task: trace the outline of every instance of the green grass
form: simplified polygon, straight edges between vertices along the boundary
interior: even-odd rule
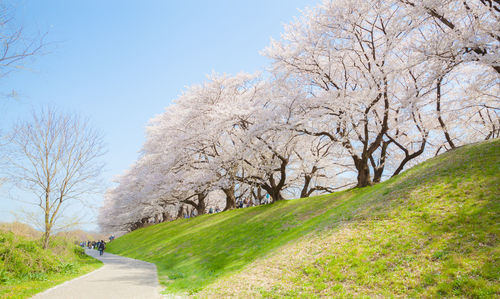
[[[99,261],[86,255],[81,247],[76,246],[70,240],[60,237],[53,237],[47,250],[42,249],[40,240],[31,239],[5,231],[0,231],[0,298],[28,298],[35,294],[68,280],[82,275],[100,267],[103,264]]]
[[[304,199],[279,202],[274,204],[173,221],[137,230],[113,241],[108,251],[156,263],[162,285],[171,293],[191,293],[201,297],[220,296],[284,297],[303,298],[332,297],[401,297],[464,297],[483,298],[500,296],[500,247],[500,141],[488,142],[466,146],[420,164],[399,176],[375,186]]]

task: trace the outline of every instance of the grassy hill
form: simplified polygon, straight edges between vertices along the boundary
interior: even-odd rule
[[[224,296],[249,297],[353,297],[364,296],[485,297],[500,296],[500,141],[496,140],[463,147],[430,160],[415,167],[398,176],[376,186],[340,192],[329,195],[280,202],[270,205],[241,209],[189,219],[182,219],[137,230],[113,241],[108,247],[111,252],[152,262],[157,265],[161,282],[170,293],[194,294],[199,297]]]
[[[0,225],[0,298],[27,298],[37,293],[61,283],[91,271],[101,266],[101,262],[84,254],[83,249],[75,245],[72,239],[59,236],[52,237],[48,250],[43,249],[39,238],[40,233],[25,225],[17,223],[5,224]]]

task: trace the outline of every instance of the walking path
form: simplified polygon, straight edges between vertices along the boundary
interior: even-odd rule
[[[100,257],[98,251],[86,249],[87,254],[102,261],[105,264],[100,268],[90,273],[57,286],[34,296],[33,299],[72,299],[87,298],[98,299],[103,298],[107,299],[120,298],[118,299],[135,298],[154,299],[163,297],[159,294],[160,288],[158,282],[156,266],[153,264],[133,259],[107,253]]]

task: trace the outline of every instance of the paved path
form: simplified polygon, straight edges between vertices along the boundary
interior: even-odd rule
[[[102,261],[105,264],[100,268],[90,273],[57,286],[42,293],[35,295],[32,299],[75,299],[79,298],[92,299],[110,299],[117,298],[121,299],[132,298],[138,298],[151,299],[162,298],[159,293],[160,289],[157,277],[156,265],[149,263],[107,253],[100,257],[98,251],[86,249],[86,253]]]

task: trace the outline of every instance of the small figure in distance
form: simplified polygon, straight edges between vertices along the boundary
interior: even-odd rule
[[[105,248],[105,243],[102,239],[99,243],[99,249],[98,247],[99,251],[101,257],[103,254],[103,252]]]

